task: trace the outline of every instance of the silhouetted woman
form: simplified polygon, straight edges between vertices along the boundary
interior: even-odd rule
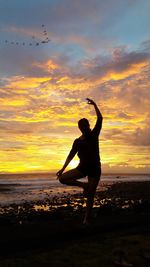
[[[71,150],[61,170],[58,171],[57,174],[59,181],[63,184],[74,186],[78,186],[82,188],[84,195],[87,199],[86,211],[84,220],[83,224],[89,224],[91,217],[91,215],[96,189],[100,179],[101,173],[101,166],[99,152],[99,137],[100,131],[102,127],[102,119],[103,121],[102,115],[95,102],[87,97],[88,104],[93,105],[95,109],[97,117],[97,120],[94,128],[91,131],[89,122],[85,117],[78,121],[78,126],[82,134],[79,138],[75,139]],[[79,164],[76,168],[63,173],[65,169],[76,154],[76,152],[79,158]],[[78,179],[88,176],[88,183],[84,182],[78,181]]]

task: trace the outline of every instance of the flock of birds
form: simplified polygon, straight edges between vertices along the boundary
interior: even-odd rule
[[[37,40],[39,41],[36,40],[35,36],[32,36],[32,41],[27,43],[28,42],[23,41],[25,42],[12,41],[6,40],[1,43],[6,44],[15,45],[30,46],[39,46],[41,44],[46,44],[50,42],[51,41],[48,36],[48,34],[46,28],[44,24],[40,25],[42,26],[42,37],[43,37],[41,41]]]

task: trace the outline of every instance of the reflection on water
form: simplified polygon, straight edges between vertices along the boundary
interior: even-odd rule
[[[51,206],[45,205],[34,205],[33,208],[35,211],[42,211],[40,210],[45,211],[49,211],[50,207]]]
[[[79,210],[86,207],[86,198],[81,197],[83,196],[78,196],[78,194],[73,195],[71,194],[64,194],[60,196],[62,197],[60,198],[56,197],[58,196],[53,196],[52,198],[48,198],[48,197],[43,201],[44,200],[39,201],[31,202],[30,203],[26,202],[21,205],[16,204],[12,204],[8,206],[0,207],[0,214],[17,214],[15,215],[28,211],[33,211],[40,212],[38,211],[48,212],[61,208],[69,207],[73,209],[74,210]],[[111,207],[118,208],[122,209],[122,210],[131,208],[138,205],[142,204],[142,199],[135,199],[137,200],[131,199],[123,199],[118,197],[108,198],[107,197],[103,198],[102,198],[98,195],[96,195],[93,207],[96,208],[102,208],[110,206]]]
[[[25,203],[22,205],[13,204],[9,206],[4,207],[0,207],[0,224],[3,218],[12,223],[16,223],[21,224],[27,223],[31,221],[36,221],[56,219],[62,219],[66,216],[71,216],[74,214],[78,214],[82,213],[86,206],[86,198],[84,198],[78,194],[73,196],[73,195],[69,194],[66,197],[64,193],[64,196],[60,199],[55,196],[52,200],[47,199],[44,201],[40,201],[29,203]],[[149,210],[150,206],[150,202],[142,199],[124,199],[117,197],[108,198],[106,197],[101,198],[97,193],[94,203],[94,208],[97,209],[95,213],[102,215],[109,215],[116,212],[132,211],[141,212]]]
[[[38,212],[39,211],[47,212],[48,211],[52,211],[61,208],[70,207],[74,210],[78,210],[86,207],[86,200],[85,198],[81,199],[82,198],[78,198],[74,199],[67,199],[66,203],[64,198],[63,201],[58,201],[56,198],[55,201],[53,203],[37,204],[33,204],[32,209]],[[124,201],[120,198],[113,199],[109,198],[106,198],[102,199],[95,199],[93,207],[96,208],[100,208],[108,206],[122,209],[122,210],[131,208],[136,205],[141,204],[142,204],[142,200],[124,200]],[[12,211],[12,207],[10,207],[9,206],[8,211]],[[19,211],[19,206],[18,208],[18,213]],[[24,209],[25,211],[25,208]],[[2,209],[1,210],[2,212]],[[4,210],[3,211],[4,213]]]

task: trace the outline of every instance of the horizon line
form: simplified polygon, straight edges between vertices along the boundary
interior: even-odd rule
[[[57,174],[55,173],[59,170],[54,170],[56,171],[44,172],[46,171],[31,172],[0,172],[0,175],[15,175],[19,174],[17,175],[21,174],[19,175],[24,174],[28,175],[31,174]],[[101,175],[114,174],[120,175],[127,174],[132,174],[139,175],[141,174],[150,175],[150,173],[148,172],[104,172],[100,175],[103,176]]]

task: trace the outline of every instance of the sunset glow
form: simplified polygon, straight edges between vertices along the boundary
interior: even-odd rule
[[[85,1],[70,1],[66,0],[60,1],[43,0],[31,1],[26,5],[15,0],[12,7],[8,5],[6,1],[2,1],[0,12],[1,31],[0,50],[0,115],[0,158],[1,172],[11,173],[26,172],[49,172],[58,170],[63,164],[72,146],[73,142],[80,134],[77,124],[79,119],[85,117],[89,119],[91,128],[94,126],[96,118],[93,107],[86,104],[85,98],[90,97],[96,101],[104,117],[103,127],[100,138],[101,159],[103,172],[125,172],[150,173],[150,122],[150,38],[149,34],[150,20],[150,2],[145,0],[131,1],[108,0],[104,1],[89,0]],[[11,44],[11,40],[18,40],[18,43],[30,43],[33,37],[41,39],[41,26],[44,22],[52,42],[35,46],[25,46]],[[69,167],[74,168],[78,163],[77,156]],[[11,10],[11,17],[8,17],[8,10]],[[6,45],[5,40],[10,40]],[[140,22],[136,22],[140,16]],[[28,21],[26,17],[28,13]]]

